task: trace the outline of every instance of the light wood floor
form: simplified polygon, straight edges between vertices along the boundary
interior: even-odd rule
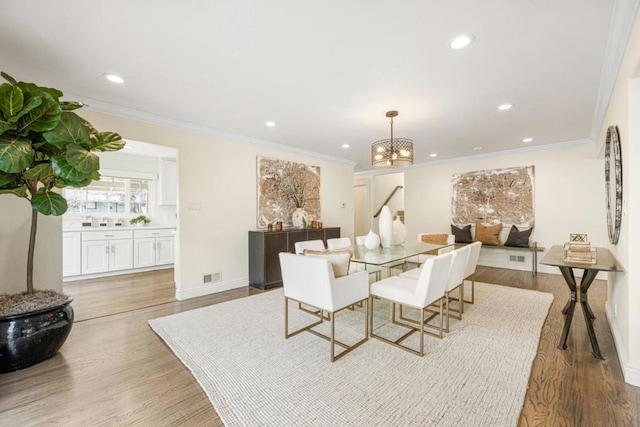
[[[64,288],[75,298],[74,305],[78,319],[67,342],[54,358],[24,370],[0,376],[0,425],[15,426],[50,425],[74,426],[169,425],[216,426],[221,424],[209,401],[189,372],[148,326],[147,320],[258,293],[254,288],[244,288],[180,302],[173,300],[173,269],[159,272],[72,283]],[[596,317],[596,332],[605,361],[593,359],[581,311],[577,308],[568,343],[569,349],[562,351],[556,348],[563,321],[560,311],[568,298],[568,291],[561,276],[540,274],[535,278],[525,272],[479,267],[476,280],[553,293],[555,298],[543,328],[538,353],[534,363],[519,426],[640,426],[640,388],[625,384],[604,312],[606,293],[605,282],[595,282],[590,291],[590,302]]]

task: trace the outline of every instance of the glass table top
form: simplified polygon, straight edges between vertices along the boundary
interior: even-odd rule
[[[353,248],[354,255],[351,261],[361,263],[380,266],[398,261],[430,251],[440,249],[449,246],[453,246],[453,244],[434,244],[419,242],[407,243],[399,245],[393,245],[388,248],[379,247],[373,250],[368,250],[364,245],[360,245]]]
[[[623,269],[611,252],[606,248],[595,248],[597,252],[596,261],[594,264],[575,262],[569,262],[564,260],[564,248],[560,245],[554,245],[547,252],[540,262],[540,264],[561,267],[569,267],[612,272],[623,271]]]

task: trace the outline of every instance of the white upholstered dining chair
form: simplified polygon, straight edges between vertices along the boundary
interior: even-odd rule
[[[468,266],[468,260],[471,249],[471,246],[465,246],[451,251],[452,257],[451,265],[445,291],[445,303],[446,321],[445,332],[449,332],[449,327],[451,312],[453,312],[456,319],[461,320],[464,309],[464,288],[463,284],[466,270]],[[410,270],[401,274],[400,277],[417,279],[421,273],[422,267]],[[458,304],[457,308],[451,308],[451,301],[456,301]],[[451,294],[457,289],[459,296],[454,298]],[[406,320],[403,316],[401,319]]]
[[[369,301],[371,314],[370,318],[370,336],[420,356],[424,356],[424,334],[432,334],[425,330],[426,325],[425,318],[425,308],[439,301],[439,333],[438,337],[442,338],[443,328],[443,304],[445,289],[449,275],[449,271],[452,255],[448,253],[427,259],[417,279],[395,276],[384,279],[371,285]],[[409,329],[408,333],[395,340],[391,340],[374,333],[374,301],[378,298],[392,302],[392,322]],[[397,304],[419,310],[419,320],[415,322],[415,326],[396,321],[396,308]],[[419,333],[419,347],[417,351],[401,343],[415,332]]]
[[[301,332],[307,331],[331,342],[331,362],[335,361],[362,344],[368,339],[368,303],[365,310],[364,319],[364,338],[351,346],[335,339],[335,328],[336,312],[360,302],[366,302],[369,294],[368,274],[364,271],[335,278],[329,258],[314,256],[304,256],[283,252],[279,254],[283,282],[284,296],[284,334],[286,339]],[[289,332],[289,300],[314,307],[321,311],[330,313],[330,336],[325,335],[311,329],[321,324],[325,320],[322,316],[316,321],[293,332]],[[336,355],[335,346],[343,347],[343,351]]]
[[[327,239],[327,249],[330,250],[349,249],[353,250],[353,246],[350,237],[342,237],[340,238],[333,238]]]
[[[296,242],[294,246],[296,254],[303,254],[305,249],[322,251],[325,250],[325,246],[323,240],[310,240],[308,241],[302,241]]]
[[[344,237],[340,238],[327,239],[327,250],[339,250],[343,249],[350,250],[355,253],[355,248],[353,247],[351,239],[348,237]],[[350,272],[361,271],[366,270],[369,274],[374,275],[374,280],[380,280],[381,268],[379,267],[370,266],[367,268],[361,263],[352,262],[350,268]],[[358,240],[356,237],[356,243]]]
[[[445,289],[445,299],[446,321],[444,330],[448,333],[449,331],[451,312],[455,313],[454,317],[462,321],[462,314],[464,311],[464,289],[463,282],[470,250],[469,245],[452,251],[451,253],[452,257],[451,264],[449,271],[449,275]],[[450,294],[457,289],[458,291],[458,307],[456,311],[450,307],[452,299]]]
[[[471,280],[471,296],[470,300],[465,300],[466,303],[474,304],[475,298],[475,273],[477,266],[482,245],[482,242],[475,242],[468,245],[470,251],[467,262],[464,275],[464,280]]]

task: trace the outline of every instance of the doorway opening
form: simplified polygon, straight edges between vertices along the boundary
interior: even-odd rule
[[[170,147],[127,139],[125,148],[117,152],[99,153],[101,179],[94,181],[86,187],[63,189],[71,207],[63,217],[63,291],[73,297],[77,321],[85,320],[175,301],[179,234],[177,218],[178,206],[178,149]]]

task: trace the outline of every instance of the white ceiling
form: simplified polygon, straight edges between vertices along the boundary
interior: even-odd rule
[[[57,0],[3,1],[0,17],[0,68],[20,80],[51,86],[112,109],[126,108],[159,119],[222,131],[357,162],[356,171],[370,170],[370,143],[390,136],[386,110],[400,110],[394,122],[394,136],[414,138],[416,164],[479,154],[472,149],[480,145],[486,153],[588,139],[595,119],[601,77],[614,0],[469,0],[429,1],[327,0],[323,1],[285,0],[195,0],[182,2],[166,0]],[[448,43],[461,32],[475,33],[476,42],[466,49],[452,50]],[[111,83],[101,77],[106,72],[117,73],[127,80],[122,86]],[[514,104],[513,109],[500,113],[497,106],[506,102]],[[267,120],[276,121],[277,127],[265,127]],[[534,138],[533,143],[523,144],[524,137]]]

